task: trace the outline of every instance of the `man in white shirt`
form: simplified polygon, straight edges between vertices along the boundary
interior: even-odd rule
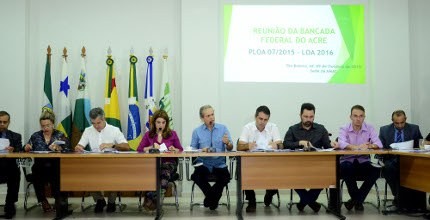
[[[275,124],[268,122],[270,117],[270,109],[266,106],[261,106],[256,109],[255,116],[255,121],[249,123],[244,126],[240,137],[237,146],[237,150],[242,151],[282,149],[283,147],[278,127]],[[256,212],[256,201],[255,194],[254,190],[245,190],[246,198],[248,201],[248,205],[246,208],[246,212]],[[274,190],[267,190],[264,199],[265,206],[269,206],[272,202],[272,197],[279,191],[276,189]]]
[[[89,145],[90,151],[100,152],[116,150],[121,151],[126,151],[130,150],[128,143],[123,134],[118,128],[113,126],[106,123],[104,111],[100,108],[93,108],[89,113],[90,119],[93,126],[86,128],[79,142],[75,148],[75,151],[79,152],[83,152],[85,148]],[[92,192],[91,194],[93,197],[96,204],[94,211],[97,213],[103,212],[104,207],[106,206],[106,202],[102,193],[103,192]],[[116,196],[116,192],[110,192],[108,198],[108,202],[106,212],[115,212],[116,207],[115,202]]]

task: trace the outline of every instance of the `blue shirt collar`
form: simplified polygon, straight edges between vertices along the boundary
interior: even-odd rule
[[[206,130],[210,131],[206,125],[207,124],[202,124],[203,129]],[[213,129],[215,129],[219,128],[219,125],[216,123],[214,123]]]

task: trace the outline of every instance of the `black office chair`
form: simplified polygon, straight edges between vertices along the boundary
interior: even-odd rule
[[[1,176],[0,177],[0,184],[7,184],[7,177],[3,175]],[[16,163],[18,167],[22,167],[20,165],[20,160],[22,159],[16,159]],[[1,205],[0,203],[0,207],[4,207],[6,205],[2,203]]]
[[[374,185],[375,189],[377,198],[377,203],[375,204],[371,202],[366,202],[365,200],[364,204],[369,204],[373,206],[379,211],[380,211],[380,206],[381,202],[379,192],[379,188],[377,184],[377,182],[376,180]],[[341,175],[340,179],[343,179],[341,180],[340,191],[340,197],[339,199],[342,205],[344,203],[342,199],[343,195],[343,188],[344,180]],[[379,169],[380,177],[381,177],[382,170],[382,166],[376,163],[372,163],[373,166]],[[355,179],[355,181],[364,181],[365,177],[360,176],[356,176]],[[335,140],[337,142],[338,140],[338,136]],[[329,136],[331,136],[330,134]]]
[[[0,176],[0,184],[6,184],[7,181],[6,178],[1,178],[4,176]],[[1,205],[0,203],[0,207],[4,207],[6,205],[2,203]]]
[[[198,203],[194,202],[194,191],[196,183],[194,181],[192,185],[191,193],[190,210],[192,211],[194,206],[202,206],[205,204],[201,203]],[[229,211],[231,206],[230,203],[230,198],[228,184],[227,184],[225,188],[227,202],[222,202],[217,205],[221,206],[226,206]],[[187,181],[192,181],[190,177],[190,174],[191,158],[185,158],[186,168]],[[209,182],[216,182],[216,177],[212,175],[208,176]],[[232,177],[231,169],[230,172],[230,181]],[[193,162],[195,158],[192,158]],[[232,167],[231,165],[230,168]]]
[[[28,201],[30,196],[30,187],[33,185],[34,179],[31,169],[34,162],[32,158],[21,158],[17,159],[17,161],[18,166],[22,169],[25,179],[27,184],[26,183],[24,194],[24,210],[27,212],[41,205],[40,203],[36,203],[31,205],[30,206]]]
[[[376,193],[376,195],[377,199],[376,204],[372,202],[365,201],[364,204],[369,204],[376,208],[379,212],[380,210],[380,206],[381,202],[380,198],[379,189],[377,182],[377,180],[374,185]],[[344,180],[341,176],[342,181],[341,179],[340,194],[340,198],[339,198],[342,204],[344,203],[342,199],[343,195],[343,188]],[[365,177],[361,176],[357,176],[353,179],[356,181],[364,181]],[[381,172],[381,168],[379,168],[379,172]]]
[[[183,179],[183,164],[184,158],[177,158],[178,170],[178,172],[173,174],[170,178],[169,180],[169,184],[172,184],[173,195],[175,196],[175,202],[173,203],[163,203],[163,205],[170,206],[175,206],[177,211],[179,211],[179,198],[176,181],[182,181]],[[141,211],[143,206],[142,201],[142,197],[144,197],[143,192],[140,192],[139,194],[139,198],[138,205],[139,211]]]
[[[183,164],[184,158],[177,158],[178,160],[178,173],[173,174],[170,178],[169,181],[169,183],[171,183],[173,187],[173,193],[175,197],[175,202],[173,203],[163,203],[163,205],[171,206],[175,206],[177,211],[179,211],[179,201],[177,188],[176,181],[182,181],[183,179]]]
[[[385,180],[384,188],[384,197],[382,201],[383,201],[383,208],[384,210],[388,210],[390,207],[394,206],[394,204],[390,205],[387,205],[387,202],[393,202],[394,200],[394,198],[390,198],[389,200],[388,195],[388,182]],[[386,179],[385,178],[382,175],[382,179],[383,178]]]
[[[385,166],[384,161],[384,156],[382,155],[376,155],[373,157],[377,160],[377,164],[381,167],[381,179],[382,177],[385,181],[384,186],[384,197],[382,201],[383,205],[383,210],[387,211],[389,208],[393,206],[394,205],[387,205],[387,202],[393,202],[394,200],[394,198],[388,198],[388,183],[385,178],[383,174],[382,170],[384,167]]]

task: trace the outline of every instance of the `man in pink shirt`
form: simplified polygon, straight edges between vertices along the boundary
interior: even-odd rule
[[[372,166],[369,154],[363,155],[346,155],[340,158],[340,172],[342,177],[345,181],[351,199],[345,203],[345,207],[350,211],[353,207],[357,211],[363,211],[363,203],[371,188],[379,177],[380,176],[380,172],[378,168]],[[356,105],[351,108],[351,114],[350,116],[351,122],[344,126],[340,130],[338,143],[340,149],[351,150],[358,150],[379,149],[383,147],[383,146],[374,127],[364,122],[365,116],[365,109],[360,105]],[[360,188],[357,187],[356,176],[364,177],[364,181]]]

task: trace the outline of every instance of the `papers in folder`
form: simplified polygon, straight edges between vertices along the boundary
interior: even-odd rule
[[[0,151],[6,150],[4,149],[9,146],[10,146],[10,142],[9,139],[4,138],[0,138]]]
[[[190,146],[186,146],[183,151],[185,153],[196,153],[201,152],[201,149],[195,149]]]
[[[65,145],[65,141],[59,140],[57,140],[53,142],[53,144],[60,145]]]
[[[118,152],[118,151],[112,148],[106,148],[102,150],[101,150],[98,148],[92,148],[91,151],[84,150],[83,152],[86,153],[114,153]]]
[[[399,150],[412,150],[413,148],[414,141],[412,140],[409,141],[396,143],[392,143],[390,146],[391,148]]]
[[[250,151],[251,152],[273,152],[274,150],[275,149],[270,148],[267,146],[259,146]]]
[[[53,152],[51,151],[32,151],[32,153],[39,154],[47,154]]]

